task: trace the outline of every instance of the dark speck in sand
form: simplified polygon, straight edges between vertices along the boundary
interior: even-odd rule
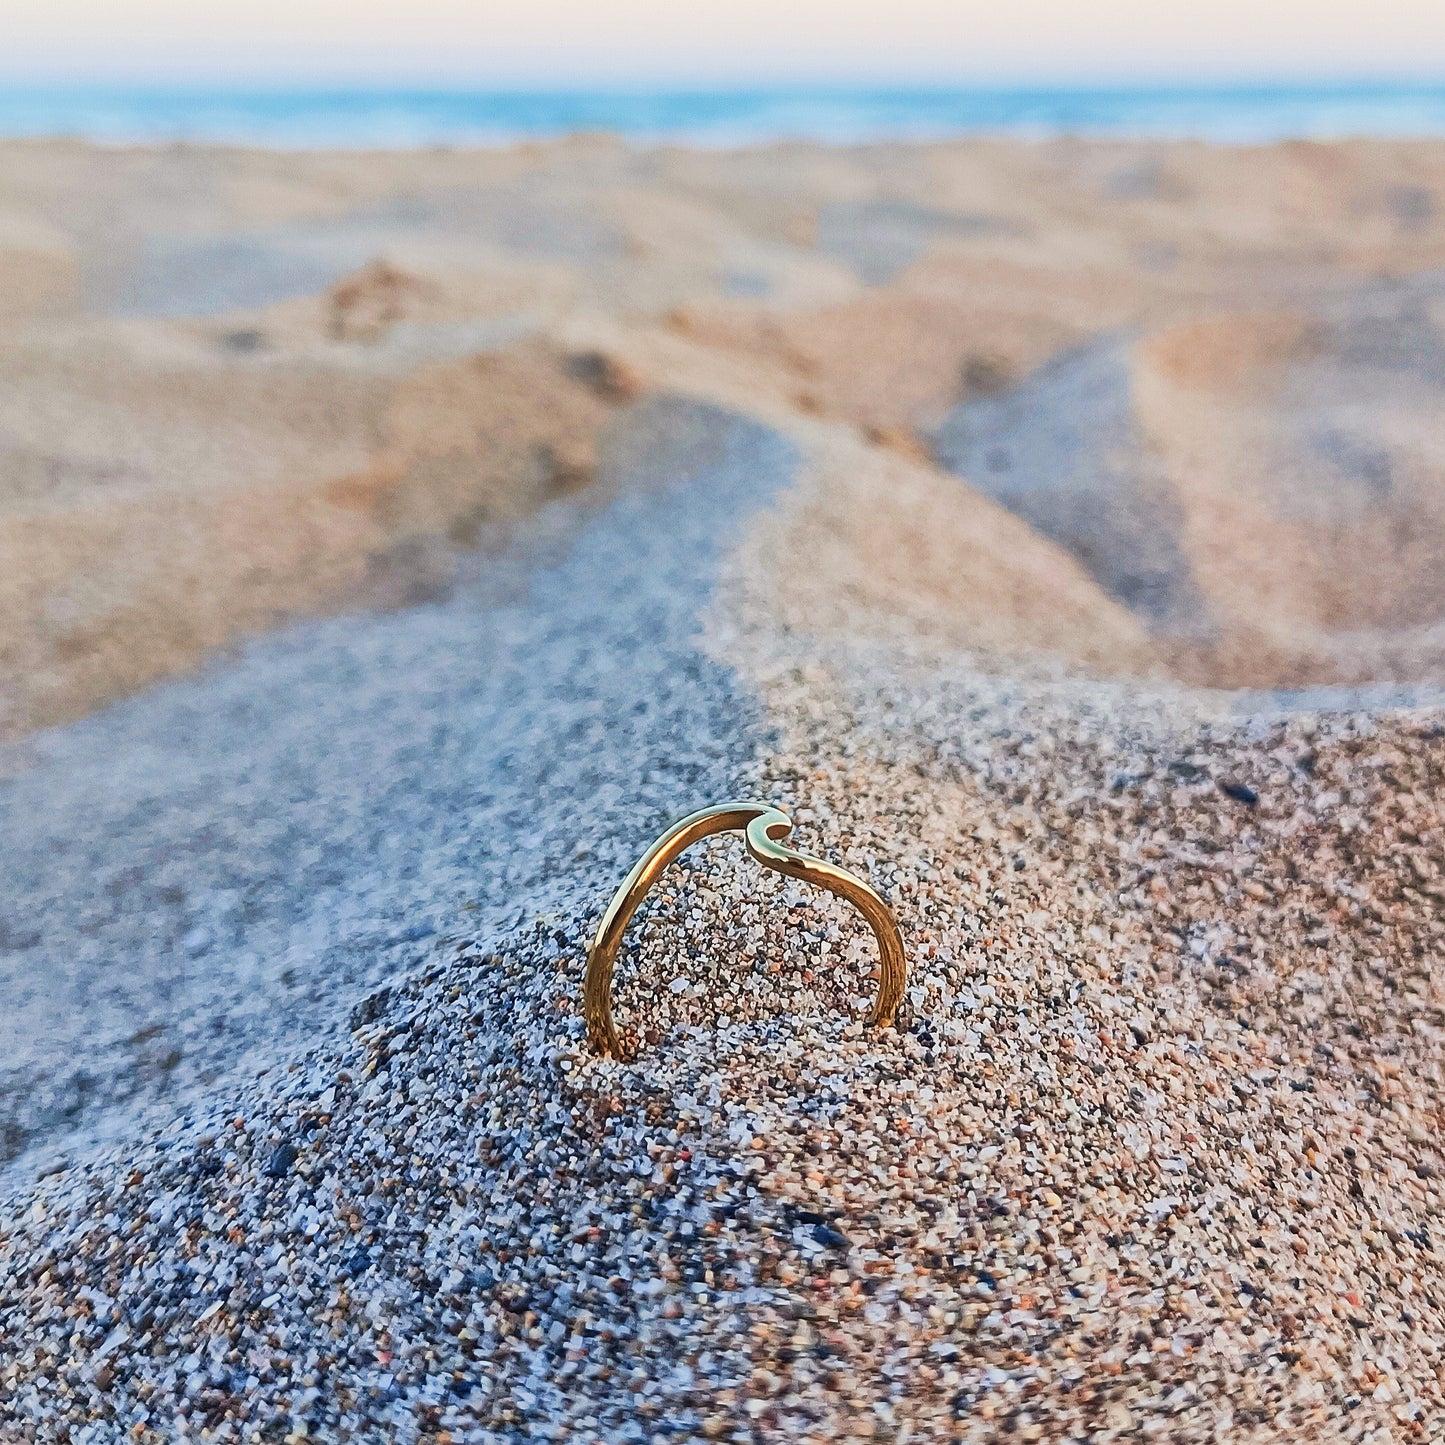
[[[1249,786],[1243,783],[1225,780],[1220,783],[1220,790],[1228,797],[1251,807],[1256,806],[1259,800],[1257,792]]]
[[[350,1028],[354,1031],[375,1022],[385,1014],[390,1003],[391,997],[390,990],[384,988],[367,996],[352,1009],[348,1020]]]
[[[294,1144],[287,1142],[277,1147],[268,1160],[265,1169],[266,1175],[271,1178],[283,1178],[291,1172],[299,1156],[299,1151]]]

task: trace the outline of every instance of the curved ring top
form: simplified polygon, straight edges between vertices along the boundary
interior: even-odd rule
[[[900,930],[890,908],[868,884],[835,865],[788,848],[779,841],[792,831],[792,820],[780,810],[768,804],[746,801],[717,804],[690,814],[671,826],[650,845],[616,892],[603,915],[590,948],[584,984],[584,1012],[589,1042],[596,1051],[621,1058],[623,1053],[611,1010],[612,974],[621,939],[632,916],[665,868],[695,841],[723,831],[743,831],[748,852],[756,861],[780,873],[824,888],[850,901],[861,911],[874,932],[880,950],[880,986],[868,1023],[887,1028],[896,1014],[906,984],[906,959]]]

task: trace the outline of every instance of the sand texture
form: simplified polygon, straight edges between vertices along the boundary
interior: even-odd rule
[[[0,1440],[55,1442],[969,1441],[1410,1442],[1445,1438],[1445,1262],[1437,1239],[1445,1155],[1445,145],[1004,144],[639,151],[603,137],[493,151],[360,155],[0,146]],[[912,972],[896,1029],[864,1028],[875,963],[864,924],[838,900],[757,870],[733,839],[689,851],[632,925],[615,986],[627,1062],[592,1057],[581,1021],[581,966],[598,913],[636,855],[671,818],[734,795],[789,808],[797,842],[871,879],[898,911]]]

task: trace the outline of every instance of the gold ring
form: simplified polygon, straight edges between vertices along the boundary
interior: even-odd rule
[[[602,917],[589,952],[583,990],[584,1012],[589,1042],[595,1051],[619,1058],[624,1057],[610,1007],[612,975],[622,936],[633,914],[666,867],[693,843],[713,833],[743,831],[747,850],[756,861],[787,876],[820,886],[852,902],[868,921],[876,937],[880,955],[880,981],[878,995],[867,1022],[879,1028],[891,1025],[906,986],[906,961],[902,937],[891,909],[871,886],[841,868],[784,846],[778,841],[792,832],[792,820],[778,808],[755,802],[727,802],[696,811],[672,825],[650,845],[614,895]]]

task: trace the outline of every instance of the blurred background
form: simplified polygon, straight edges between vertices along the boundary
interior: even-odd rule
[[[837,141],[941,137],[962,131],[1148,133],[1240,140],[1356,134],[1436,134],[1440,125],[1445,22],[1429,0],[1339,0],[1324,6],[1297,0],[1222,0],[1193,12],[1134,0],[1107,0],[1085,12],[1064,0],[1029,0],[1007,7],[908,0],[886,11],[856,3],[701,4],[682,11],[659,0],[621,0],[600,14],[570,0],[470,5],[451,0],[260,3],[220,14],[181,0],[64,0],[42,5],[18,0],[7,8],[0,125],[7,134],[77,133],[106,139],[219,139],[286,144],[459,144],[596,129],[645,138],[733,143],[797,137]]]

